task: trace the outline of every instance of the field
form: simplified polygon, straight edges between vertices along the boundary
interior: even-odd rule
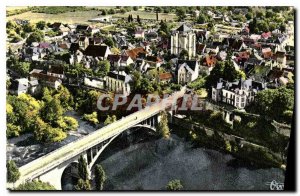
[[[94,18],[99,17],[98,15],[100,12],[96,10],[91,10],[87,11],[82,11],[70,12],[55,14],[36,13],[28,12],[23,13],[7,17],[6,16],[6,20],[21,19],[30,20],[30,22],[35,23],[41,20],[52,23],[52,22],[73,23],[91,24],[92,23],[87,20]],[[156,19],[156,13],[143,11],[144,10],[139,10],[137,11],[131,11],[124,14],[120,13],[114,14],[113,17],[119,18],[123,18],[123,17],[127,18],[130,13],[134,18],[136,18],[138,14],[141,19]],[[176,15],[174,14],[159,13],[159,20],[164,20],[166,19],[167,21],[176,19]],[[10,11],[22,9],[24,9],[28,7],[22,7],[18,6],[20,7],[7,7],[7,10]],[[114,7],[96,6],[96,7],[93,8],[99,9],[108,9],[113,8],[114,10]],[[94,7],[86,7],[88,8],[92,8]]]
[[[30,22],[35,23],[42,20],[52,23],[55,22],[59,22],[71,24],[79,23],[86,24],[93,24],[90,22],[88,22],[89,19],[98,17],[99,11],[94,10],[90,10],[91,11],[66,12],[68,13],[53,14],[37,13],[27,12],[20,14],[7,17],[6,18],[7,22],[8,20],[19,19],[30,20]]]
[[[156,13],[150,12],[142,11],[138,10],[140,11],[134,11],[128,12],[124,14],[120,13],[114,14],[113,16],[120,18],[124,17],[127,18],[130,13],[134,18],[136,18],[138,14],[140,18],[143,19],[156,19]],[[170,20],[174,20],[176,19],[176,15],[174,14],[159,13],[159,20],[165,20],[165,18],[168,22]]]

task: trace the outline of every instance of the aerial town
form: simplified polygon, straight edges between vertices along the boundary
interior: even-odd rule
[[[294,110],[295,53],[294,46],[294,7],[288,7],[153,7],[147,6],[85,7],[34,6],[30,7],[6,7],[6,139],[7,190],[95,190],[99,191],[114,190],[258,190],[283,190],[284,184],[288,149]],[[197,110],[187,104],[186,95],[193,97]],[[158,99],[166,103],[160,107]],[[149,100],[158,102],[148,105]],[[176,96],[175,102],[169,101]],[[105,107],[110,109],[100,110]]]

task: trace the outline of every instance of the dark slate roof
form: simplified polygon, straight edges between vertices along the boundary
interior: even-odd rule
[[[116,73],[112,72],[109,72],[107,76],[113,78],[120,80],[125,81],[125,76],[124,75],[120,75]]]
[[[185,24],[182,25],[176,30],[182,32],[187,32],[192,30],[193,29]]]
[[[106,49],[107,51],[108,46],[94,45],[90,45],[85,49],[84,54],[88,56],[99,57],[104,57],[105,55]]]
[[[75,52],[80,48],[78,43],[71,43],[70,49],[68,49],[72,52]]]
[[[80,30],[87,30],[88,26],[89,25],[77,25],[76,29],[77,31]]]
[[[48,70],[48,72],[58,74],[64,74],[64,70],[62,66],[51,66]]]
[[[190,60],[178,60],[178,64],[177,62],[178,66],[184,63],[185,63],[193,70],[195,70],[197,62],[198,61]]]

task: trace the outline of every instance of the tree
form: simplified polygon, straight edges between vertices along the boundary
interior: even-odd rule
[[[46,26],[46,22],[44,21],[40,21],[36,23],[36,27],[41,30],[45,30],[44,29]]]
[[[107,37],[104,41],[105,44],[110,47],[114,47],[115,45],[113,39],[111,37]]]
[[[189,55],[187,50],[184,49],[180,52],[179,57],[181,59],[187,59]]]
[[[207,91],[211,92],[211,87],[215,85],[220,80],[218,79],[222,78],[225,80],[232,82],[240,78],[245,79],[245,74],[244,72],[240,70],[236,70],[231,60],[227,60],[224,62],[218,62],[214,68],[212,70],[209,76],[206,77],[206,81],[205,84]]]
[[[176,14],[178,18],[178,21],[180,21],[184,20],[186,16],[186,12],[184,8],[182,7],[178,7],[176,10]]]
[[[121,11],[120,12],[123,14],[127,13],[125,12],[127,11],[123,8],[119,10]]]
[[[101,15],[107,15],[107,12],[104,8],[101,13]]]
[[[140,84],[139,89],[138,87],[138,92],[143,93],[141,94],[145,94],[152,93],[154,90],[153,86],[152,84],[148,78],[142,78]]]
[[[134,71],[132,75],[132,81],[133,91],[137,91],[140,87],[141,83],[141,78],[142,80],[141,73],[138,71]]]
[[[279,87],[281,88],[273,89],[269,89],[257,92],[254,102],[247,108],[248,111],[248,109],[252,112],[267,116],[272,119],[274,119],[280,122],[284,122],[291,123],[291,117],[292,112],[294,109],[294,92],[292,89],[288,89],[284,87]]]
[[[106,125],[110,124],[116,121],[117,121],[117,119],[115,115],[109,116],[108,114],[107,117],[104,123]]]
[[[157,126],[157,132],[163,137],[167,139],[170,137],[170,133],[168,125],[167,113],[164,111],[163,111],[159,114],[161,115],[161,119]]]
[[[138,6],[133,6],[133,10],[136,11],[138,11]]]
[[[18,73],[23,77],[27,77],[29,73],[30,67],[30,63],[28,62],[19,62],[14,66],[14,70]]]
[[[16,137],[20,135],[21,130],[20,126],[12,124],[13,123],[8,123],[7,126],[6,137],[9,138]]]
[[[161,19],[160,26],[160,27],[158,31],[161,35],[161,32],[163,32],[167,38],[170,34],[170,27],[167,22],[166,22],[162,20]]]
[[[141,21],[139,15],[137,15],[137,21],[140,25],[141,23]]]
[[[99,61],[98,64],[99,69],[98,70],[97,75],[101,77],[105,77],[108,73],[110,70],[110,62],[106,60],[102,61]]]
[[[32,180],[34,181],[29,181],[25,183],[21,184],[15,189],[13,190],[28,191],[41,190],[45,191],[46,190],[56,190],[55,187],[48,183],[43,182],[38,180]]]
[[[96,186],[96,190],[103,190],[103,186],[106,179],[106,175],[104,170],[103,170],[102,166],[97,164],[95,170],[95,178]]]
[[[64,113],[64,109],[61,105],[61,104],[60,100],[55,97],[50,100],[50,101],[45,103],[44,107],[43,107],[41,112],[43,119],[47,122],[51,124],[53,124],[62,117],[63,113]]]
[[[75,190],[79,190],[84,191],[91,190],[91,186],[89,180],[87,180],[79,179],[77,183],[77,185],[75,185]]]
[[[23,31],[27,33],[30,33],[35,31],[35,29],[34,25],[33,25],[29,23],[25,24],[23,27]]]
[[[7,172],[7,182],[11,183],[15,183],[19,178],[20,177],[20,173],[18,169],[18,168],[13,160],[9,160],[6,164]]]
[[[86,180],[88,180],[88,176],[87,163],[84,157],[82,156],[84,155],[81,155],[78,160],[78,174],[81,179],[85,181]]]
[[[26,42],[29,46],[30,45],[34,42],[40,42],[44,40],[44,36],[43,32],[39,31],[33,31],[35,32],[31,33],[29,37],[27,38]]]
[[[168,183],[166,187],[168,189],[166,190],[174,191],[183,189],[183,187],[181,183],[181,181],[176,179],[177,180],[173,180]]]
[[[99,122],[97,112],[94,112],[90,114],[84,114],[82,119],[87,121],[95,125],[98,124],[99,124]]]
[[[51,127],[48,123],[46,123],[39,117],[38,117],[35,122],[34,132],[34,136],[36,141],[48,143],[59,142],[66,138],[67,136],[65,132],[60,128],[55,128]]]
[[[204,14],[200,14],[198,18],[197,19],[197,23],[202,24],[207,22],[208,20],[207,16]]]
[[[115,14],[115,10],[113,9],[111,9],[107,12],[110,14]]]
[[[78,126],[78,121],[74,118],[69,116],[65,116],[61,118],[56,122],[58,127],[62,129],[64,132],[68,131],[75,130],[77,129],[79,125]]]

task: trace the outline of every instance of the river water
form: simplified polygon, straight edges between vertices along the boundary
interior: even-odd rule
[[[114,144],[101,154],[102,158],[97,162],[102,165],[107,175],[107,180],[104,188],[107,190],[165,190],[165,186],[170,180],[179,179],[182,183],[185,190],[269,190],[268,182],[275,180],[278,182],[284,182],[284,173],[281,169],[273,168],[262,169],[239,166],[232,167],[229,163],[235,159],[231,155],[208,149],[200,148],[193,148],[191,144],[185,141],[172,133],[170,140],[160,139],[156,139],[152,141],[144,142],[131,145],[116,152],[114,148]]]

